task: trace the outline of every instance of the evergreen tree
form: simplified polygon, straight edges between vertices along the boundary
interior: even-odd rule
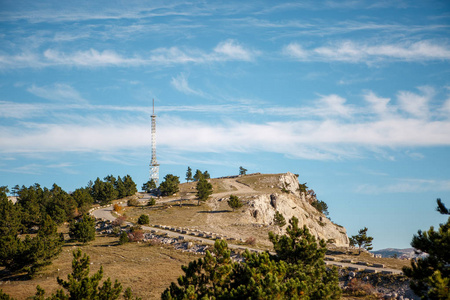
[[[359,254],[361,253],[361,249],[363,248],[369,251],[373,249],[372,246],[373,237],[368,236],[367,233],[368,230],[367,227],[363,227],[365,228],[359,230],[357,235],[352,236],[350,239],[350,244],[353,245],[357,245],[359,249]]]
[[[206,179],[210,179],[210,175],[208,171],[206,170],[203,174],[203,178]]]
[[[208,250],[205,256],[182,267],[184,274],[179,278],[177,283],[173,283],[162,293],[162,299],[310,299],[314,300],[329,299],[339,299],[341,293],[336,269],[327,270],[323,260],[326,249],[324,241],[320,241],[320,246],[306,228],[298,229],[298,220],[293,218],[289,229],[289,235],[284,237],[271,235],[271,239],[274,243],[274,249],[281,249],[281,243],[290,245],[290,250],[281,253],[277,252],[277,256],[272,256],[268,253],[251,253],[247,251],[243,254],[244,262],[231,262],[230,252],[225,241],[216,240],[212,255]],[[298,253],[303,253],[298,257]]]
[[[89,188],[85,187],[87,188],[79,188],[74,191],[71,196],[75,200],[77,208],[79,213],[84,214],[88,212],[90,208],[94,201],[93,197],[91,196]]]
[[[38,183],[34,185],[29,187],[22,186],[18,193],[19,197],[17,203],[21,207],[22,213],[22,222],[25,228],[29,229],[35,226],[39,226],[42,222],[43,215],[45,212],[45,207],[43,201],[43,191]]]
[[[23,230],[23,226],[21,222],[21,212],[20,208],[18,204],[13,204],[7,197],[6,192],[0,190],[0,239],[9,236],[16,236],[19,232]]]
[[[312,203],[311,205],[326,216],[330,215],[329,214],[328,210],[328,206],[324,201],[318,200],[313,202]]]
[[[432,226],[426,233],[419,230],[417,235],[414,235],[411,244],[419,253],[427,253],[428,256],[421,258],[416,261],[411,261],[411,267],[403,267],[404,274],[411,279],[410,285],[412,290],[423,299],[444,300],[450,300],[450,294],[450,216],[446,223],[440,225],[436,232]],[[448,210],[442,202],[441,199],[437,199],[437,210],[442,214],[450,214]]]
[[[21,222],[22,214],[18,204],[13,204],[9,201],[4,193],[0,193],[0,265],[5,267],[11,272],[26,272],[30,276],[36,273],[40,268],[49,264],[61,251],[63,240],[61,236],[56,231],[56,225],[48,214],[44,219],[36,236],[32,238],[28,236],[23,239],[19,238],[19,233],[23,228]]]
[[[204,177],[201,177],[197,183],[196,190],[197,188],[197,193],[196,195],[198,199],[198,205],[200,205],[200,201],[206,201],[213,191],[212,188],[212,184],[207,181]]]
[[[12,298],[12,297],[5,293],[0,289],[0,300],[15,300],[15,298]]]
[[[136,194],[137,192],[137,188],[136,184],[133,180],[131,176],[127,174],[123,179],[124,187],[125,185],[126,196],[132,196]]]
[[[24,243],[23,250],[16,259],[22,266],[21,271],[26,271],[28,275],[32,276],[43,267],[51,264],[52,260],[58,256],[62,250],[62,246],[64,243],[64,239],[62,233],[61,235],[57,233],[57,225],[48,214],[38,232],[37,236],[33,238],[26,237]]]
[[[167,174],[164,178],[164,181],[161,183],[159,188],[162,195],[164,196],[168,196],[177,193],[179,190],[179,183],[180,185],[179,177],[171,174]]]
[[[84,215],[78,220],[74,220],[70,223],[69,228],[69,236],[79,242],[86,243],[95,239],[95,220],[94,218],[89,216],[90,215]]]
[[[156,189],[156,185],[154,180],[152,179],[142,185],[142,190],[146,192],[146,193],[150,193],[153,189]]]
[[[187,182],[192,181],[193,181],[192,173],[192,169],[188,166],[188,168],[186,174],[186,178],[185,178]]]
[[[239,169],[239,175],[246,175],[247,169],[243,168],[245,167],[240,166]]]
[[[239,208],[243,206],[242,202],[240,200],[237,196],[233,195],[230,195],[228,202],[228,205],[234,210]]]
[[[54,221],[58,224],[61,224],[65,222],[70,220],[73,216],[76,208],[76,203],[74,199],[68,193],[61,189],[62,188],[57,185],[55,183],[50,191],[44,193],[45,198],[42,203],[45,203],[45,208],[46,214],[50,215],[53,221]]]
[[[273,221],[276,226],[282,227],[286,225],[286,221],[283,215],[277,211],[276,210],[274,217],[274,221]]]
[[[202,178],[203,177],[203,173],[198,169],[197,169],[195,174],[193,178],[195,182],[196,181],[199,181],[201,177]]]
[[[15,185],[11,190],[13,196],[18,196],[18,191],[20,190],[20,186],[19,185]]]
[[[118,176],[118,177],[114,184],[114,187],[117,192],[118,197],[119,199],[128,196],[127,193],[127,191],[124,182],[120,176]]]
[[[144,225],[149,224],[149,216],[144,214],[142,214],[138,219],[138,224],[140,225]]]
[[[74,258],[72,262],[72,273],[68,275],[68,279],[66,281],[58,277],[57,280],[58,284],[64,288],[59,290],[56,294],[46,300],[77,299],[88,299],[111,300],[118,299],[122,290],[122,285],[116,280],[113,285],[110,278],[103,282],[102,286],[98,285],[103,277],[103,267],[90,277],[89,272],[90,258],[85,253],[82,257],[82,251],[79,249],[73,252]],[[63,289],[67,290],[68,294],[67,295]]]
[[[105,205],[111,203],[112,200],[117,199],[119,193],[115,190],[114,185],[112,182],[116,182],[116,180],[114,176],[111,175],[106,177],[109,180],[106,182],[101,181],[99,178],[96,179],[92,187],[92,197],[94,198],[95,202],[99,203],[101,205]]]

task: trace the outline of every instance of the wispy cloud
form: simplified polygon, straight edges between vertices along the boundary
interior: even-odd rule
[[[377,195],[379,194],[402,193],[412,193],[435,192],[445,192],[450,191],[450,180],[425,179],[411,178],[402,178],[398,179],[393,179],[391,184],[383,185],[364,184],[357,187],[356,190],[357,193],[366,194],[373,194]]]
[[[27,89],[27,91],[39,97],[46,99],[51,100],[68,103],[87,103],[87,101],[80,95],[78,91],[71,86],[67,84],[57,83],[52,86],[42,86],[42,87],[34,85]]]
[[[440,44],[430,41],[422,41],[410,43],[398,44],[380,44],[372,45],[350,41],[343,41],[329,46],[322,46],[315,48],[309,48],[307,49],[298,43],[290,43],[283,48],[283,53],[299,61],[334,61],[356,63],[369,63],[379,61],[387,61],[391,60],[398,61],[409,61],[450,60],[450,47],[446,44]]]
[[[39,68],[53,66],[63,66],[86,67],[88,68],[114,66],[118,67],[154,65],[168,65],[194,63],[200,64],[205,63],[232,61],[252,61],[259,55],[258,51],[246,48],[234,40],[226,40],[218,44],[211,52],[207,52],[197,49],[182,49],[178,47],[162,48],[153,49],[149,54],[144,54],[129,56],[123,55],[111,50],[105,50],[101,51],[92,49],[67,53],[54,49],[48,49],[44,51],[42,55],[31,53],[25,53],[17,55],[0,55],[0,68],[6,69],[11,68],[19,68],[32,67]]]
[[[172,77],[171,84],[174,88],[181,92],[186,94],[197,95],[203,97],[205,94],[200,90],[196,90],[190,87],[187,80],[186,76],[182,73],[176,77]]]
[[[428,104],[433,96],[434,96],[435,92],[433,88],[428,86],[419,87],[419,89],[422,93],[422,95],[407,91],[400,91],[397,96],[399,104],[402,110],[416,117],[425,118],[429,116],[429,111]]]

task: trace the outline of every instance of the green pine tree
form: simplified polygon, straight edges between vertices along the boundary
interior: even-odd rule
[[[433,226],[427,231],[423,232],[419,230],[417,235],[414,235],[411,244],[417,251],[428,254],[428,256],[421,258],[416,261],[411,261],[411,267],[403,267],[404,274],[411,279],[410,285],[412,290],[423,299],[442,300],[450,300],[450,216],[446,223],[439,225],[439,228],[436,232]],[[448,210],[442,202],[441,199],[437,199],[437,210],[442,214],[450,214]]]
[[[74,220],[70,223],[69,228],[69,236],[74,239],[80,242],[84,243],[88,243],[89,241],[93,241],[95,238],[95,219],[92,217],[88,215],[84,215],[78,220]]]
[[[197,187],[197,193],[196,195],[198,199],[198,205],[200,205],[200,201],[206,201],[213,191],[212,184],[207,181],[204,177],[201,177],[197,183],[196,189]]]
[[[350,239],[350,244],[353,245],[357,245],[359,249],[359,254],[361,253],[361,249],[365,249],[369,251],[373,249],[372,245],[373,237],[368,236],[367,233],[368,229],[369,228],[365,227],[364,228],[359,230],[357,235],[352,236]]]
[[[277,211],[276,210],[274,217],[274,225],[281,227],[285,226],[286,225],[286,221],[283,215]]]
[[[186,178],[185,178],[187,182],[193,181],[192,173],[192,169],[188,166],[186,174]]]
[[[238,196],[232,195],[230,195],[230,197],[228,201],[228,205],[234,210],[239,208],[243,206],[243,204],[240,200]]]
[[[180,185],[179,177],[171,174],[167,174],[164,178],[164,180],[160,185],[159,189],[162,195],[165,196],[169,196],[178,192],[179,190],[179,183]]]
[[[231,262],[230,251],[225,241],[216,240],[212,255],[208,250],[205,256],[182,267],[184,274],[178,279],[177,283],[173,283],[162,293],[162,299],[310,299],[314,300],[329,299],[339,299],[341,294],[336,268],[328,270],[324,264],[325,242],[321,240],[318,245],[315,239],[306,228],[298,229],[298,219],[293,218],[288,229],[288,235],[281,237],[272,233],[270,237],[277,252],[275,257],[266,252],[260,253],[251,253],[247,251],[243,254],[245,262]],[[287,250],[282,249],[283,245],[289,246]]]

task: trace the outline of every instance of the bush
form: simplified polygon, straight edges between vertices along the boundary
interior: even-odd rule
[[[114,207],[113,208],[115,212],[120,213],[122,212],[123,208],[122,206],[118,204],[114,204]]]
[[[351,279],[347,286],[345,288],[345,294],[346,294],[358,297],[366,296],[371,295],[374,293],[374,288],[371,284],[362,282],[362,281],[356,278],[352,278],[354,279]]]
[[[239,208],[243,206],[243,205],[238,196],[232,195],[230,195],[230,197],[228,201],[228,205],[234,210]]]
[[[119,237],[119,244],[122,245],[129,242],[129,240],[127,232],[123,231],[122,231]]]
[[[138,224],[142,225],[149,224],[149,216],[144,214],[143,214],[139,217],[138,222]]]
[[[147,204],[149,206],[154,206],[156,203],[156,199],[152,198],[150,198]]]
[[[252,237],[250,237],[245,240],[245,244],[253,246],[256,245],[256,238]]]
[[[139,206],[139,202],[138,199],[134,198],[132,198],[128,200],[127,203],[128,206]]]
[[[129,232],[128,235],[128,240],[131,242],[139,242],[143,240],[144,238],[144,234],[142,230],[134,230],[136,231]]]
[[[126,219],[126,217],[124,216],[120,216],[118,217],[112,222],[112,226],[119,226],[123,225]]]

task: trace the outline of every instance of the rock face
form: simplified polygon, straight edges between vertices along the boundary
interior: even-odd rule
[[[281,190],[281,193],[264,194],[255,196],[249,200],[245,210],[241,216],[239,222],[242,223],[255,223],[265,225],[273,225],[274,216],[276,211],[282,214],[285,218],[287,222],[294,216],[299,219],[299,226],[306,225],[310,231],[315,236],[339,247],[349,247],[349,241],[345,228],[331,222],[326,216],[315,209],[308,201],[310,197],[300,192],[298,188],[299,184],[297,176],[291,173],[280,174],[278,186]],[[284,232],[287,225],[283,228]]]

